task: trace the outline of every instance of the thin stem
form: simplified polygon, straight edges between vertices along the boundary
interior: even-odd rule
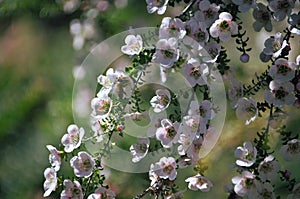
[[[179,18],[181,19],[191,8],[197,1],[198,0],[194,0],[190,2],[187,6],[178,17]]]

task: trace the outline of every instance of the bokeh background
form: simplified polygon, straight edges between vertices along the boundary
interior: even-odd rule
[[[73,123],[72,106],[72,95],[74,80],[73,69],[87,54],[77,52],[72,47],[73,39],[70,33],[70,22],[74,19],[81,17],[83,11],[63,12],[63,1],[47,0],[0,0],[0,147],[0,199],[36,199],[43,198],[43,171],[48,165],[48,152],[45,145],[52,144],[57,146],[68,125]],[[213,181],[214,187],[209,193],[188,191],[185,198],[226,198],[223,188],[237,173],[230,167],[235,161],[233,154],[236,147],[241,145],[245,139],[252,139],[265,124],[264,118],[259,118],[255,123],[245,127],[243,121],[237,119],[228,101],[228,110],[224,130],[216,146],[203,163],[210,168],[206,174]],[[97,42],[99,42],[110,36],[133,27],[158,26],[163,16],[151,15],[147,13],[145,0],[111,0],[107,9],[99,14],[96,21]],[[250,42],[253,49],[249,64],[241,64],[238,60],[237,51],[233,48],[229,53],[232,63],[239,77],[246,81],[250,82],[255,71],[264,71],[266,66],[253,56],[263,49],[263,40],[268,34],[264,32],[257,34],[252,31],[252,23],[251,12],[242,18],[251,38]],[[133,175],[111,170],[111,180],[113,189],[121,194],[116,198],[130,198],[140,193],[149,185],[148,174]],[[288,110],[293,117],[289,121],[291,130],[299,133],[299,109]],[[183,180],[194,173],[189,169],[178,176],[179,185],[183,190],[186,185]],[[299,180],[299,172],[296,168],[297,162],[289,163],[283,167],[291,170],[293,175]],[[296,55],[300,53],[299,38],[293,38],[293,45],[299,52],[291,55],[291,59],[295,59]],[[179,6],[175,8],[169,8],[166,15],[175,16],[183,7]],[[276,143],[278,136],[275,131],[271,136],[274,146],[278,147]],[[53,193],[50,198],[59,198],[59,194]],[[279,31],[281,25],[277,25]],[[284,186],[281,192],[285,192]]]

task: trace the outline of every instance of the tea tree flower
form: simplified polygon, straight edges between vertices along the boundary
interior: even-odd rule
[[[280,165],[278,161],[274,159],[275,158],[271,155],[269,155],[260,163],[258,167],[259,177],[264,181],[269,180],[274,180],[280,168]]]
[[[163,39],[167,39],[172,37],[176,38],[181,39],[185,36],[186,32],[184,24],[181,20],[182,19],[176,18],[166,17],[162,19],[162,22],[159,29],[159,38]]]
[[[45,181],[43,185],[45,191],[43,195],[44,197],[48,197],[51,193],[51,192],[56,190],[57,182],[57,175],[55,170],[53,169],[55,168],[46,168],[44,172],[44,176],[46,180]]]
[[[163,119],[161,122],[161,126],[163,127],[158,128],[156,132],[156,136],[157,140],[161,141],[162,146],[166,148],[170,148],[173,144],[173,143],[177,143],[179,138],[179,133],[177,132],[178,130],[179,125],[178,123],[174,123],[174,125],[170,120],[166,119]]]
[[[272,30],[271,18],[271,14],[267,7],[263,4],[262,3],[258,3],[256,8],[255,8],[253,12],[253,16],[256,21],[253,23],[253,27],[256,32],[258,32],[264,27],[265,30],[269,32],[273,31]]]
[[[204,48],[208,54],[210,56],[206,58],[205,61],[206,62],[210,63],[214,63],[217,59],[220,53],[221,49],[221,45],[218,43],[214,41],[207,43],[204,47]]]
[[[187,156],[194,160],[198,160],[199,158],[199,154],[201,147],[203,143],[203,138],[201,137],[194,139],[191,144],[186,151]]]
[[[151,171],[155,173],[158,177],[164,179],[175,180],[177,173],[176,169],[177,165],[175,159],[172,157],[162,157],[159,162],[155,163],[154,167],[153,165]]]
[[[238,157],[238,160],[236,160],[236,163],[238,166],[249,167],[255,163],[256,159],[257,151],[255,147],[250,143],[252,142],[246,141],[248,142],[244,142],[243,147],[240,146],[236,149],[234,154],[237,159]]]
[[[294,78],[295,74],[295,72],[296,64],[292,62],[288,62],[286,59],[280,58],[275,61],[274,65],[271,66],[269,70],[269,73],[272,78],[279,83],[280,83],[292,80]]]
[[[291,25],[289,28],[290,31],[295,34],[300,35],[300,13],[299,11],[296,15],[295,13],[290,15],[289,20],[288,20]]]
[[[195,191],[199,190],[203,192],[208,192],[213,185],[211,181],[207,178],[206,177],[199,174],[195,175],[197,176],[190,177],[185,180],[185,182],[188,182],[188,188]]]
[[[150,140],[147,138],[138,138],[138,143],[130,146],[130,151],[133,156],[132,161],[133,162],[135,163],[138,162],[145,157],[148,151],[150,143]]]
[[[182,73],[188,81],[193,88],[196,84],[201,85],[205,85],[207,80],[207,75],[209,74],[209,70],[207,65],[205,63],[201,64],[196,60],[190,60],[189,62],[182,67]]]
[[[237,117],[247,121],[244,123],[247,125],[251,122],[255,120],[258,115],[258,110],[256,106],[256,102],[254,100],[243,97],[239,99],[236,105],[236,113]]]
[[[71,180],[67,179],[66,178],[63,182],[63,184],[65,187],[61,194],[61,198],[59,199],[83,199],[83,195],[82,188],[79,182],[77,181],[76,180],[72,182]]]
[[[220,8],[220,6],[219,6],[214,3],[211,4],[208,0],[202,0],[204,1],[200,1],[199,6],[200,11],[196,11],[195,13],[195,17],[197,21],[203,22],[205,25],[205,27],[210,27],[218,18],[218,12]]]
[[[150,101],[151,105],[154,109],[154,112],[158,113],[163,111],[168,108],[169,105],[171,101],[171,97],[170,92],[166,89],[160,89],[156,90],[156,96],[153,97]]]
[[[78,126],[74,124],[72,124],[68,126],[67,131],[68,133],[63,136],[61,140],[61,142],[64,146],[64,148],[65,152],[69,153],[73,151],[74,149],[78,148],[81,144],[82,139],[85,133],[85,132],[83,128],[78,128]]]
[[[254,0],[232,0],[233,3],[239,6],[238,7],[238,8],[240,12],[248,12],[250,9],[255,7],[256,5],[256,1]]]
[[[125,43],[127,44],[121,47],[121,51],[125,54],[130,55],[137,55],[141,52],[143,45],[142,37],[139,35],[127,35],[125,39]]]
[[[294,158],[298,156],[299,158],[300,152],[300,140],[296,139],[294,139],[289,141],[288,141],[286,145],[284,145],[281,147],[280,152],[281,156],[287,161],[291,161]]]
[[[60,169],[61,161],[60,153],[54,146],[50,145],[46,145],[46,147],[49,151],[50,152],[49,157],[49,161],[51,165],[54,169],[56,171],[58,171]]]
[[[172,37],[168,39],[161,39],[157,42],[156,47],[156,51],[154,55],[153,56],[153,61],[160,64],[162,66],[166,68],[170,68],[172,67],[174,62],[178,60],[179,56],[179,51],[177,48],[178,46],[177,39],[173,37]]]
[[[91,100],[91,105],[92,111],[93,109],[92,116],[93,116],[100,119],[101,118],[103,118],[109,115],[110,112],[112,107],[112,102],[111,98],[107,95],[103,93],[101,93],[96,97]]]
[[[273,12],[274,19],[278,21],[284,20],[287,15],[290,15],[291,12],[294,7],[295,2],[292,0],[272,0],[274,1],[270,1],[269,6],[268,5],[269,9]]]
[[[157,11],[158,14],[161,15],[165,13],[168,3],[169,0],[146,0],[147,5],[147,9],[148,13],[152,14],[153,13]]]
[[[95,167],[95,162],[93,158],[87,153],[83,151],[78,153],[78,156],[74,156],[70,161],[71,168],[72,167],[73,167],[75,175],[78,177],[89,177],[92,173],[92,172]]]
[[[192,101],[190,105],[189,112],[188,110],[189,115],[197,115],[201,116],[202,119],[204,123],[205,123],[209,122],[207,121],[213,119],[216,114],[215,109],[214,111],[213,104],[208,100],[203,100],[199,105],[197,101]]]
[[[226,42],[230,40],[231,36],[238,33],[238,28],[237,24],[233,21],[232,20],[232,16],[231,14],[226,12],[222,12],[219,16],[219,19],[214,22],[210,28],[209,31],[212,37],[217,38],[218,36],[220,40],[224,42]]]
[[[238,195],[243,197],[247,195],[250,196],[252,197],[250,198],[254,198],[258,196],[258,194],[257,187],[258,189],[260,185],[259,185],[257,180],[255,178],[254,174],[253,174],[248,171],[243,171],[242,174],[242,176],[237,176],[232,178],[232,182],[234,185],[234,192]]]
[[[282,106],[283,105],[290,105],[294,103],[295,102],[295,98],[292,92],[294,91],[294,86],[292,83],[288,82],[280,83],[274,80],[270,82],[269,86],[270,90],[265,92],[265,100],[269,103],[273,104],[278,107]]]
[[[94,193],[90,195],[89,195],[87,199],[113,199],[117,196],[116,195],[112,190],[107,189],[103,187],[99,187],[101,188],[96,189]]]
[[[282,33],[279,32],[272,36],[265,41],[264,44],[265,48],[263,50],[263,55],[264,53],[266,57],[265,60],[261,60],[264,61],[269,61],[271,57],[277,58],[281,53],[283,49],[287,46],[288,46],[287,42],[284,38],[282,34]]]

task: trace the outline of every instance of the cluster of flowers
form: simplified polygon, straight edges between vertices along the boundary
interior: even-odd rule
[[[288,182],[290,178],[289,171],[280,171],[281,165],[269,147],[268,138],[271,128],[276,129],[279,120],[286,116],[283,108],[287,105],[300,106],[300,92],[299,69],[300,55],[293,61],[288,61],[288,56],[292,48],[289,41],[294,35],[300,35],[300,14],[294,11],[296,2],[292,0],[276,0],[268,1],[267,5],[254,1],[234,0],[222,2],[210,0],[192,0],[178,18],[164,17],[158,31],[158,39],[152,54],[146,54],[142,36],[133,34],[127,36],[121,51],[132,59],[136,57],[148,55],[151,59],[145,64],[159,65],[161,84],[167,83],[170,73],[180,72],[195,92],[189,100],[188,110],[175,119],[166,113],[170,105],[174,104],[178,97],[165,87],[155,90],[156,95],[149,101],[154,113],[129,111],[132,105],[131,99],[137,90],[137,84],[143,84],[141,77],[144,73],[144,68],[132,68],[128,70],[115,70],[111,68],[107,70],[105,75],[100,75],[97,80],[101,88],[91,102],[91,128],[94,134],[90,139],[108,146],[111,136],[116,133],[121,134],[125,128],[124,119],[129,117],[135,120],[141,120],[146,115],[150,115],[150,126],[147,132],[147,137],[140,137],[137,144],[131,145],[129,149],[132,155],[132,162],[137,163],[146,158],[149,151],[153,150],[150,145],[150,138],[160,142],[160,147],[168,149],[175,146],[176,152],[160,159],[150,165],[149,171],[150,185],[138,198],[142,197],[146,194],[163,195],[167,198],[182,198],[185,190],[179,191],[173,188],[174,183],[179,169],[189,166],[199,166],[201,148],[210,143],[210,137],[215,134],[216,129],[210,123],[218,112],[209,95],[210,82],[217,81],[216,68],[229,83],[228,97],[231,101],[238,117],[244,119],[247,126],[265,111],[270,110],[267,126],[261,136],[254,141],[255,145],[248,141],[236,149],[234,154],[237,159],[235,165],[241,175],[232,178],[232,183],[226,187],[231,197],[264,198],[276,198],[274,184],[270,183],[280,174]],[[272,22],[283,21],[287,17],[288,26],[284,33],[277,33],[265,41],[263,51],[260,55],[260,60],[267,63],[271,62],[265,73],[256,76],[258,82],[252,81],[253,85],[246,86],[235,77],[232,67],[228,66],[227,54],[222,45],[235,36],[237,45],[242,45],[238,49],[242,53],[239,59],[243,62],[249,62],[247,40],[241,32],[242,26],[237,14],[249,12],[252,8],[255,21],[253,27],[255,31],[259,31],[263,28],[267,31],[272,31]],[[51,145],[46,145],[50,152],[49,160],[51,165],[44,173],[46,180],[44,184],[45,197],[57,188],[58,184],[57,173],[60,169],[62,156],[66,156],[74,150],[78,150],[84,137],[84,130],[75,125],[71,125],[67,128],[68,133],[61,140],[65,151],[59,151]],[[83,178],[88,179],[93,177],[102,166],[101,158],[103,154],[91,155],[84,151],[80,151],[77,155],[70,159],[70,165],[74,170],[75,179]],[[92,193],[89,187],[85,191],[77,180],[64,179],[63,184],[65,188],[61,193],[61,198],[83,198],[90,192],[89,198],[114,198],[116,194],[101,183]],[[71,32],[74,36],[74,49],[81,49],[86,38],[92,38],[95,33],[88,24],[84,25],[77,21],[73,21],[71,25]],[[287,162],[300,155],[300,140],[290,135],[282,135],[285,139],[281,148],[280,153]],[[186,179],[189,190],[209,191],[213,185],[201,169],[196,169],[197,174]],[[165,13],[168,5],[175,4],[170,0],[146,0],[148,13],[156,12],[160,15]],[[300,183],[291,183],[289,198],[299,198]],[[261,88],[265,90],[264,102],[260,103],[253,99]],[[204,89],[204,93],[200,103],[197,94]],[[138,75],[132,75],[131,70],[137,70]],[[202,50],[206,51],[209,56],[204,56]],[[103,153],[108,151],[105,146]],[[95,16],[89,10],[90,16]]]

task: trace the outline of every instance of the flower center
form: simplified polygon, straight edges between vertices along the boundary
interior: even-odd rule
[[[220,24],[219,26],[221,31],[228,30],[226,31],[230,31],[230,29],[229,22],[225,20],[223,20]]]
[[[193,67],[190,72],[190,76],[194,77],[195,79],[199,79],[199,77],[201,77],[200,69],[197,67]]]
[[[283,65],[279,65],[278,68],[278,73],[279,73],[285,76],[286,75],[288,75],[286,74],[292,70],[286,65],[282,64]]]

